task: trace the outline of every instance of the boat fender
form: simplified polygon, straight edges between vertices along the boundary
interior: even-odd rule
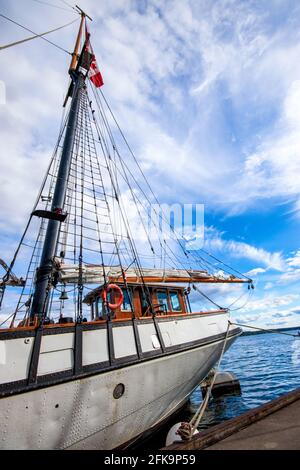
[[[211,391],[212,398],[217,398],[226,395],[241,395],[241,386],[239,380],[233,372],[225,371],[217,371],[215,379],[214,384]],[[201,384],[202,397],[204,398],[209,387],[212,379],[211,373],[206,378]]]
[[[102,298],[105,303],[107,303],[107,295],[110,291],[114,290],[115,291],[119,294],[118,297],[118,299],[116,303],[108,303],[109,308],[112,310],[114,310],[118,308],[122,305],[124,298],[123,293],[121,289],[118,285],[114,284],[109,284],[106,288],[105,286],[102,292]]]

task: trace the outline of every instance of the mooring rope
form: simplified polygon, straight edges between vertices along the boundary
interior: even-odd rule
[[[206,409],[216,378],[225,350],[228,338],[231,322],[228,320],[227,330],[223,344],[222,350],[218,361],[216,369],[214,370],[214,374],[210,384],[206,391],[205,397],[203,401],[198,408],[196,412],[192,418],[189,422],[183,422],[179,428],[176,434],[177,434],[184,440],[190,440],[197,429],[200,422]]]
[[[205,411],[207,407],[211,394],[219,369],[225,350],[229,332],[230,326],[233,325],[260,330],[266,332],[281,334],[300,339],[300,336],[297,334],[288,333],[276,330],[271,329],[267,329],[239,323],[228,320],[228,324],[226,334],[223,345],[221,353],[216,367],[214,371],[213,377],[206,391],[205,397],[192,418],[189,422],[182,422],[176,434],[177,434],[184,440],[190,440],[194,434],[197,429]]]

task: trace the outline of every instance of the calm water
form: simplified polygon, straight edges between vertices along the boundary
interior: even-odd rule
[[[226,396],[216,399],[211,399],[198,429],[205,429],[260,405],[300,386],[300,339],[277,334],[261,334],[259,335],[243,336],[238,338],[231,348],[227,351],[222,360],[221,369],[234,372],[240,381],[242,392],[241,396]],[[190,419],[202,400],[201,390],[197,388],[191,397],[190,401],[185,410],[170,423],[166,428],[161,430],[142,446],[144,450],[154,450],[165,445],[166,434],[173,423]],[[287,333],[297,333],[296,329]]]

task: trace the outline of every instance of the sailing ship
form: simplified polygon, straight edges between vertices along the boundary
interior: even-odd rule
[[[85,13],[80,9],[81,20],[70,68],[70,83],[64,105],[65,113],[57,143],[36,202],[11,264],[5,267],[6,273],[0,283],[0,302],[15,289],[19,289],[15,309],[10,312],[9,322],[0,331],[0,448],[5,449],[108,449],[123,448],[157,427],[182,407],[198,384],[203,380],[219,358],[227,333],[227,349],[241,333],[241,329],[232,325],[228,329],[229,309],[220,307],[192,311],[190,296],[196,294],[200,284],[245,283],[251,288],[251,279],[226,271],[216,273],[210,255],[196,251],[188,252],[173,227],[171,240],[166,240],[158,226],[156,242],[147,235],[147,228],[141,212],[148,200],[146,190],[151,188],[127,143],[127,158],[123,157],[119,149],[123,133],[113,136],[120,130],[101,88],[103,83],[90,42]],[[138,228],[145,231],[145,238],[140,242],[130,224],[128,209],[122,200],[124,191],[131,195],[129,210],[136,206],[140,220]],[[27,253],[28,263],[25,268],[23,251]],[[25,272],[24,277],[17,277],[13,272]]]

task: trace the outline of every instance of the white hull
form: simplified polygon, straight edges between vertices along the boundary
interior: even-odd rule
[[[207,343],[181,352],[175,352],[105,372],[82,378],[5,397],[0,400],[0,448],[5,449],[113,449],[135,438],[156,425],[176,410],[184,402],[199,383],[207,374],[218,358],[222,348],[223,340],[209,342],[209,336]],[[201,318],[202,333],[206,334],[209,321],[221,334],[226,332],[227,315],[207,315]],[[166,332],[173,346],[175,341],[174,328],[178,323],[172,321],[159,323],[161,331]],[[113,398],[113,391],[119,382],[125,385],[125,394],[118,399]],[[189,323],[181,322],[180,334],[190,329]],[[228,341],[229,346],[236,336],[232,336]],[[182,344],[183,338],[178,338],[178,343]],[[56,365],[46,366],[43,362],[45,369]],[[196,319],[190,318],[191,322],[195,323]],[[198,337],[202,335],[199,329]]]

